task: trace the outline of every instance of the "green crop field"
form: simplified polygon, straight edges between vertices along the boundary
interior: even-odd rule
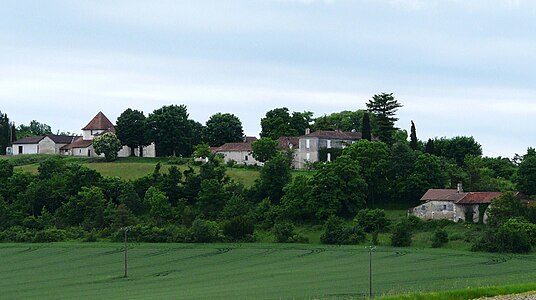
[[[0,298],[5,299],[253,299],[344,299],[359,298],[369,292],[368,252],[364,246],[333,246],[278,244],[131,244],[129,250],[129,278],[123,278],[123,261],[122,244],[108,243],[55,243],[51,244],[0,244]],[[415,291],[449,290],[481,286],[513,284],[536,281],[536,255],[503,255],[439,249],[385,248],[379,247],[373,255],[374,287],[377,294],[393,294]]]

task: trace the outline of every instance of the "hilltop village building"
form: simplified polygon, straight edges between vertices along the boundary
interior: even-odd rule
[[[278,148],[285,150],[291,150],[294,152],[292,164],[293,168],[298,169],[302,169],[307,168],[308,164],[325,161],[331,161],[335,159],[345,147],[361,139],[363,134],[356,132],[334,131],[319,131],[311,132],[308,128],[303,136],[297,137],[280,137],[278,140]],[[223,155],[226,162],[233,160],[238,164],[253,165],[261,165],[261,163],[255,160],[251,154],[252,149],[251,144],[257,139],[253,137],[246,137],[243,142],[235,143],[227,143],[221,146],[212,149],[213,153],[218,153]]]
[[[115,133],[115,127],[107,117],[100,111],[82,130],[82,136],[51,135],[28,137],[13,142],[13,155],[30,154],[56,154],[87,157],[104,157],[96,154],[93,147],[93,138],[107,132],[111,132]],[[134,149],[135,156],[155,157],[155,147],[154,143],[150,145],[142,147],[141,152],[138,148]],[[124,146],[118,153],[118,157],[125,157],[130,156],[131,150],[128,146]]]

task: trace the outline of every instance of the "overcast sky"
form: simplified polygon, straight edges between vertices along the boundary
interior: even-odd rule
[[[411,119],[416,123],[418,137],[423,140],[441,136],[471,135],[482,144],[485,155],[513,157],[514,153],[524,154],[528,146],[536,146],[536,1],[526,0],[344,0],[142,1],[46,1],[0,0],[0,109],[18,124],[36,120],[51,125],[54,130],[77,132],[100,110],[113,121],[127,108],[142,110],[146,114],[166,104],[186,104],[191,118],[203,123],[215,112],[231,112],[241,119],[246,135],[259,135],[261,118],[270,109],[285,106],[292,111],[312,111],[317,116],[343,110],[363,109],[373,94],[390,91],[405,106],[398,111],[399,127],[409,130]]]

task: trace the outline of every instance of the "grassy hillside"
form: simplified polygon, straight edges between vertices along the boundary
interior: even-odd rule
[[[121,278],[123,271],[122,245],[110,243],[60,243],[56,244],[0,244],[0,289],[4,299],[57,299],[61,298],[80,299],[251,299],[314,299],[318,298],[339,299],[358,298],[368,293],[368,250],[363,246],[335,246],[264,244],[135,244],[130,247],[129,279]],[[376,295],[409,292],[462,289],[472,287],[530,282],[536,278],[536,256],[504,255],[435,249],[388,248],[380,247],[374,254],[374,288]]]
[[[161,171],[165,173],[170,166],[167,158],[121,158],[113,162],[103,162],[105,161],[86,158],[67,157],[64,159],[82,164],[99,172],[104,176],[116,176],[125,179],[133,179],[138,178],[153,172],[155,166],[159,161],[161,164]],[[228,168],[227,174],[233,179],[244,184],[246,186],[251,186],[259,176],[259,171],[254,169]],[[26,172],[37,173],[39,162],[49,157],[45,155],[36,156],[32,155],[28,155],[20,158],[13,157],[9,158],[17,163],[16,169],[21,170]],[[315,172],[297,171],[293,171],[293,175],[302,174],[306,176],[311,176]],[[177,165],[179,169],[184,170],[189,167],[186,165]],[[199,167],[192,166],[195,170]]]

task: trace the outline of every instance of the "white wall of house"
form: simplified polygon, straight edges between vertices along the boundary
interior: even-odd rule
[[[219,151],[218,154],[223,154],[224,158],[224,160],[226,163],[231,160],[234,160],[237,164],[256,165],[261,165],[261,163],[255,160],[249,151]]]
[[[302,169],[306,167],[307,162],[315,162],[319,161],[319,149],[318,145],[319,143],[319,139],[315,137],[303,137],[305,138],[300,138],[299,143],[299,147],[296,154],[297,166],[298,169]]]
[[[156,157],[155,144],[153,143],[151,144],[143,147],[143,157]],[[131,153],[131,149],[127,146],[123,146],[119,152],[118,153],[118,157],[129,157]],[[134,155],[138,157],[140,156],[140,152],[138,147],[137,146],[134,150]]]
[[[95,134],[101,133],[105,131],[106,130],[83,130],[83,140],[93,140]]]
[[[38,154],[39,152],[39,145],[37,144],[13,144],[13,155],[26,154]]]
[[[51,139],[47,136],[46,135],[39,143],[39,154],[59,154],[60,152],[60,148],[67,144],[57,144]]]
[[[411,209],[410,209],[409,213],[418,217],[426,220],[439,219],[446,219],[451,220],[455,222],[462,221],[466,221],[466,212],[472,209],[473,213],[472,223],[478,223],[480,214],[479,208],[478,204],[469,205],[465,204],[456,204],[451,201],[429,201]],[[487,209],[485,213],[483,219],[484,223],[487,223]]]
[[[90,147],[82,148],[74,148],[71,150],[71,154],[74,156],[85,157],[104,157],[104,155],[103,154],[99,155],[96,154],[92,145],[88,146]],[[89,156],[88,154],[89,152]]]

